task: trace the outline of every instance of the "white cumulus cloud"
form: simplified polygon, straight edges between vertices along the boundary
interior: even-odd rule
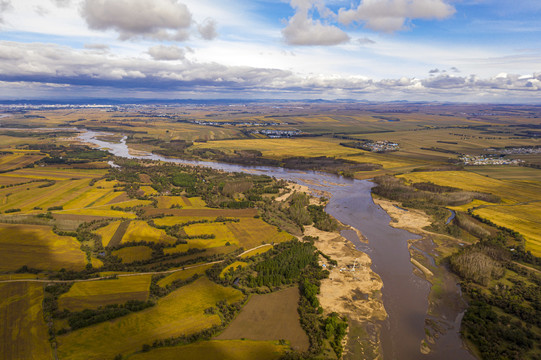
[[[339,22],[345,25],[356,23],[362,23],[366,27],[375,31],[392,32],[404,29],[407,20],[422,19],[444,19],[454,14],[455,9],[444,0],[362,0],[356,8],[346,9],[343,8],[339,10],[338,17]]]
[[[164,60],[168,61],[175,60],[180,60],[184,59],[185,55],[185,51],[181,48],[174,45],[168,46],[160,45],[149,48],[148,53],[153,59],[158,60]]]
[[[282,30],[282,34],[286,42],[291,45],[335,45],[349,41],[350,37],[345,32],[333,25],[323,23],[321,20],[312,18],[310,12],[314,7],[318,9],[319,16],[328,17],[332,17],[332,12],[323,6],[321,2],[310,0],[291,0],[291,5],[296,11],[293,17],[290,18],[287,27]]]
[[[160,40],[185,40],[189,35],[189,29],[192,23],[192,15],[186,5],[174,0],[85,0],[81,7],[81,14],[91,29],[100,30],[114,30],[118,32],[120,39],[124,40],[136,37],[142,37]]]

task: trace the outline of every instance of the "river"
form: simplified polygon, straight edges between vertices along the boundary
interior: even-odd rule
[[[414,275],[408,247],[408,240],[420,237],[404,230],[394,228],[389,225],[390,218],[384,210],[373,202],[371,195],[372,182],[364,180],[354,180],[331,174],[309,171],[299,171],[275,167],[243,166],[223,163],[174,159],[148,153],[135,156],[130,154],[124,138],[118,143],[111,143],[97,138],[101,133],[87,131],[78,136],[81,141],[94,144],[120,157],[156,160],[175,163],[198,165],[231,172],[244,172],[264,174],[278,178],[297,182],[315,190],[322,190],[332,195],[325,211],[340,221],[357,229],[367,238],[368,243],[363,243],[350,231],[347,236],[359,250],[367,253],[372,260],[372,270],[380,276],[384,285],[382,289],[383,301],[388,317],[382,326],[381,339],[384,359],[414,360],[419,359],[475,359],[464,347],[458,333],[461,316],[460,312],[447,311],[448,320],[447,324],[448,330],[432,347],[433,351],[428,355],[421,354],[420,345],[425,336],[425,319],[427,318],[428,298],[431,286],[429,282]]]

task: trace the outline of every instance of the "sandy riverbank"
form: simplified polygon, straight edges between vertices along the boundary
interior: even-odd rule
[[[350,321],[350,330],[348,334],[353,336],[345,340],[345,356],[355,348],[355,355],[364,358],[372,358],[379,353],[379,322],[385,319],[387,315],[384,308],[380,291],[383,285],[381,278],[370,269],[371,261],[367,254],[357,250],[351,242],[336,233],[322,231],[310,226],[305,226],[305,235],[313,236],[320,238],[315,243],[318,250],[336,260],[338,265],[331,269],[326,260],[322,256],[321,261],[330,271],[329,278],[322,280],[320,289],[319,300],[326,313],[335,312],[346,316]],[[363,337],[358,336],[360,330],[351,331],[353,326],[362,328]],[[355,263],[355,271],[352,270]]]

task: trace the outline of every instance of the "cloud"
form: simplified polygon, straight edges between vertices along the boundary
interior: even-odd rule
[[[0,24],[5,22],[3,17],[4,13],[12,9],[13,8],[10,0],[0,0]]]
[[[356,40],[358,44],[365,45],[374,44],[377,43],[373,40],[366,37],[364,37]]]
[[[105,53],[109,51],[110,49],[110,47],[109,46],[105,44],[93,43],[87,43],[89,44],[84,44],[84,48],[90,50],[102,53]]]
[[[309,13],[312,8],[316,7],[321,17],[331,17],[333,14],[319,2],[312,0],[291,0],[291,5],[296,11],[293,17],[290,18],[287,26],[282,30],[282,34],[287,44],[292,45],[337,45],[349,41],[350,37],[343,31],[336,26],[322,23],[319,19],[313,19]]]
[[[362,23],[367,28],[377,31],[388,32],[392,32],[405,29],[407,20],[422,19],[435,19],[442,20],[454,14],[455,9],[443,0],[362,0],[357,7],[349,9],[341,8],[338,13],[338,18],[339,22],[345,25],[349,25],[353,23]]]
[[[84,0],[81,7],[81,14],[91,29],[100,30],[114,30],[118,32],[120,40],[125,40],[137,37],[141,37],[159,40],[167,40],[182,41],[189,37],[189,29],[192,23],[192,16],[187,6],[175,0]]]
[[[227,66],[215,63],[197,63],[185,59],[181,62],[156,61],[150,58],[122,57],[84,50],[78,50],[63,46],[39,43],[21,43],[0,41],[0,90],[13,89],[25,97],[24,84],[31,88],[56,86],[67,95],[75,90],[79,96],[83,90],[92,95],[105,91],[119,97],[125,97],[142,92],[155,96],[162,95],[174,96],[175,92],[184,92],[201,97],[208,96],[258,97],[281,96],[303,98],[327,96],[337,98],[367,98],[377,100],[401,99],[459,101],[474,101],[480,99],[507,101],[513,100],[537,102],[541,93],[541,73],[521,75],[503,73],[491,78],[480,78],[474,75],[466,76],[457,76],[442,72],[424,79],[404,77],[393,79],[376,80],[364,77],[311,75],[304,76],[285,70],[239,66]],[[154,49],[163,55],[175,48],[164,46],[149,48],[149,53]],[[54,96],[62,96],[60,92]]]
[[[66,8],[70,6],[71,4],[71,0],[50,0],[59,7],[64,8]]]
[[[174,45],[168,46],[158,45],[153,47],[149,48],[148,53],[153,59],[158,60],[164,60],[168,61],[173,60],[180,60],[184,59],[185,55],[185,51],[182,49]]]
[[[212,19],[206,19],[204,22],[198,25],[198,31],[202,38],[206,40],[211,40],[215,39],[218,35],[216,28],[216,21]]]
[[[433,69],[432,68],[429,72],[429,74],[435,74],[440,72],[441,71],[437,68]]]

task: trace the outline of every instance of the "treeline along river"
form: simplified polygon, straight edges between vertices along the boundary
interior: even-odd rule
[[[367,253],[372,260],[372,270],[380,276],[384,285],[382,290],[384,306],[389,316],[382,326],[381,339],[384,359],[473,359],[472,355],[464,349],[458,332],[461,314],[455,312],[454,326],[438,340],[430,355],[421,354],[420,345],[425,336],[425,321],[427,314],[430,283],[414,275],[407,240],[419,237],[404,230],[394,228],[389,225],[390,219],[386,212],[373,202],[371,195],[372,182],[364,180],[355,180],[325,173],[309,171],[299,171],[277,167],[242,166],[215,162],[192,161],[170,158],[148,153],[135,156],[130,154],[124,138],[120,143],[111,143],[97,138],[104,134],[86,130],[80,134],[79,139],[84,142],[94,144],[120,157],[156,160],[167,162],[204,166],[229,172],[243,172],[258,173],[306,185],[311,189],[324,191],[332,195],[325,210],[338,220],[359,230],[367,239],[369,243],[363,243],[349,231],[347,238],[353,242],[359,250]],[[453,319],[448,319],[452,325]]]

